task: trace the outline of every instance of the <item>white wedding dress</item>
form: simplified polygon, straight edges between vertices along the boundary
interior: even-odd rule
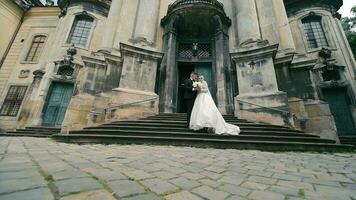
[[[218,110],[208,89],[208,85],[206,81],[202,81],[201,90],[199,91],[197,96],[195,100],[194,106],[192,110],[190,122],[190,129],[195,130],[199,130],[205,128],[213,128],[215,133],[220,135],[224,134],[225,135],[238,135],[240,132],[240,128],[234,125],[226,123],[219,110]]]

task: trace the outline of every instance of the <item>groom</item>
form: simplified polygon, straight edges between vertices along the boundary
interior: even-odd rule
[[[196,75],[194,71],[193,70],[190,74],[190,77],[185,80],[184,85],[184,98],[187,109],[187,128],[189,128],[190,119],[192,111],[194,105],[195,97],[196,99],[197,92],[196,88],[193,87],[193,84],[196,78]]]

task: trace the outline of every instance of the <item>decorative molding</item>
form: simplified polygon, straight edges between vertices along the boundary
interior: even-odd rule
[[[134,55],[139,55],[147,58],[162,59],[162,58],[164,54],[160,52],[157,52],[141,48],[129,45],[122,43],[120,43],[120,47],[121,55],[129,54]]]
[[[30,73],[30,70],[26,69],[27,70],[21,70],[19,76],[18,74],[18,78],[28,78]]]

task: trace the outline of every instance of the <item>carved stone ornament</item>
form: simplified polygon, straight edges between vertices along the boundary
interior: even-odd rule
[[[319,56],[322,58],[327,59],[331,58],[331,53],[332,53],[330,49],[322,48],[320,52],[319,51]]]
[[[62,76],[63,79],[72,79],[73,73],[74,73],[75,65],[73,62],[74,58],[73,57],[76,53],[77,52],[75,48],[72,47],[67,50],[67,54],[65,55],[64,56],[62,60],[58,61],[55,62],[56,66],[58,67],[57,74],[58,75]]]
[[[21,70],[19,76],[18,74],[18,78],[27,78],[29,76],[30,70],[26,69],[27,70]]]
[[[39,70],[35,70],[33,73],[34,77],[33,76],[34,81],[41,80],[43,76],[45,73],[45,71],[41,69],[37,69]]]

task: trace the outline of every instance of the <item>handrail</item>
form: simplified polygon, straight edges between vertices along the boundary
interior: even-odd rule
[[[271,110],[282,113],[282,115],[284,123],[290,126],[291,125],[289,119],[290,115],[291,117],[291,112],[289,111],[279,109],[275,108],[272,108],[268,107],[253,103],[241,100],[239,100],[237,99],[238,102],[252,105],[262,108],[266,109]]]
[[[267,107],[257,104],[241,100],[237,100],[237,101],[248,104],[256,106],[263,108],[265,108],[271,110],[272,110],[283,113],[290,114],[290,113],[289,111],[273,108]]]
[[[108,112],[106,111],[111,111],[118,108],[132,105],[143,103],[155,100],[159,97],[153,97],[155,98],[151,98],[149,99],[143,100],[132,102],[120,104],[119,105],[109,106],[108,108],[104,108],[103,111],[99,112],[94,110],[90,111],[90,113],[99,114],[105,114]]]
[[[143,100],[133,102],[121,104],[112,106],[111,106],[107,109],[113,109],[127,106],[132,105],[143,103],[148,102],[154,100],[155,100],[159,97],[154,97],[154,98]]]

